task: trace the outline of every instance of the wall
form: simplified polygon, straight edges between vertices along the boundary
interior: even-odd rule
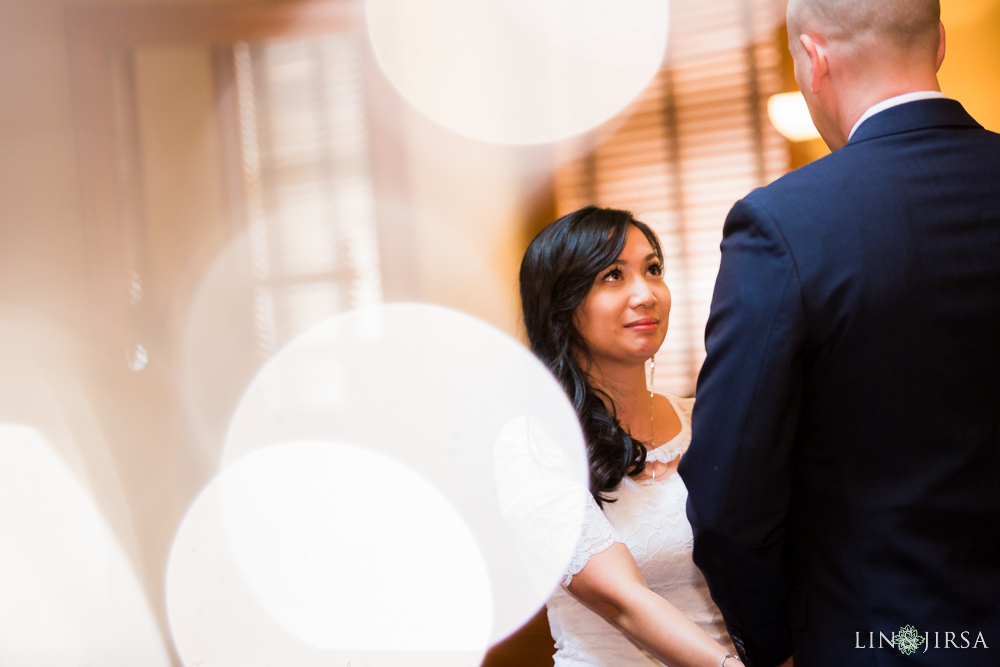
[[[1000,0],[942,0],[942,20],[946,29],[946,57],[939,74],[942,91],[961,102],[969,113],[988,129],[1000,133],[1000,38]]]

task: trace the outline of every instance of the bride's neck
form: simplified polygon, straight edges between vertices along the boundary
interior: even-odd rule
[[[585,371],[591,385],[605,394],[613,401],[619,421],[627,428],[632,421],[641,418],[648,420],[650,394],[647,388],[645,373],[645,364],[625,366],[593,363]]]

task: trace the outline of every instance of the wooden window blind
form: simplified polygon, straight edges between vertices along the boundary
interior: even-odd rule
[[[254,305],[259,351],[267,359],[281,343],[333,314],[382,301],[372,176],[368,156],[368,134],[362,61],[363,44],[357,35],[347,34],[237,45],[234,50],[245,196],[251,261],[257,282]]]
[[[672,0],[671,32],[666,63],[620,125],[594,136],[592,148],[582,156],[571,157],[558,169],[555,181],[556,209],[561,216],[589,203],[630,210],[659,234],[665,254],[665,278],[672,294],[670,328],[664,345],[656,356],[656,389],[684,396],[693,394],[698,373],[705,356],[703,335],[720,258],[719,246],[724,220],[731,206],[754,188],[765,185],[789,170],[789,145],[766,120],[767,97],[783,90],[781,48],[777,29],[783,8],[773,0]]]

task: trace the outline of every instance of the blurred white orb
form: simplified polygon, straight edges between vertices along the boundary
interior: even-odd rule
[[[92,495],[41,431],[24,424],[0,423],[0,664],[21,667],[55,667],[65,665],[98,665],[109,667],[170,667],[170,658],[145,590],[126,552]]]
[[[314,441],[274,445],[251,453],[225,470],[199,497],[181,526],[168,565],[168,608],[171,627],[180,655],[186,664],[231,665],[303,664],[299,661],[324,658],[330,664],[388,665],[429,663],[471,667],[479,664],[489,643],[493,606],[488,571],[471,532],[446,498],[426,480],[397,461],[369,449],[338,443]],[[235,637],[255,637],[248,651]]]
[[[507,144],[536,144],[556,141],[588,131],[618,114],[644,90],[663,62],[668,38],[669,8],[668,0],[411,0],[367,0],[368,29],[377,59],[386,76],[412,105],[437,122],[458,133],[486,141]]]
[[[429,305],[393,304],[349,312],[332,318],[292,340],[270,360],[247,389],[233,417],[226,439],[223,466],[236,466],[250,453],[277,443],[315,441],[351,443],[410,470],[436,488],[460,514],[486,564],[493,597],[491,643],[501,639],[527,621],[547,599],[563,573],[578,539],[588,474],[583,438],[574,410],[551,374],[524,346],[488,324],[456,311]],[[375,498],[394,492],[384,475],[385,466],[357,465],[349,468],[356,488]],[[560,523],[544,540],[545,557],[534,557],[539,525],[521,526],[525,517],[535,521]],[[557,517],[529,510],[550,500],[555,493],[559,499]],[[357,540],[384,540],[379,522],[372,522]],[[513,425],[531,424],[520,441],[511,440]],[[510,489],[510,480],[532,480],[528,488]],[[405,537],[398,540],[401,556],[409,549]],[[381,508],[392,522],[390,505]]]

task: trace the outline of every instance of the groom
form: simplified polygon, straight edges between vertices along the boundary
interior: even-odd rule
[[[725,223],[721,263],[706,334],[707,358],[699,378],[691,447],[679,467],[688,488],[695,556],[747,667],[773,667],[793,657],[795,666],[1000,665],[1000,136],[984,130],[954,101],[940,94],[936,74],[946,50],[938,0],[789,0],[789,43],[798,82],[816,125],[833,153],[737,201]]]

